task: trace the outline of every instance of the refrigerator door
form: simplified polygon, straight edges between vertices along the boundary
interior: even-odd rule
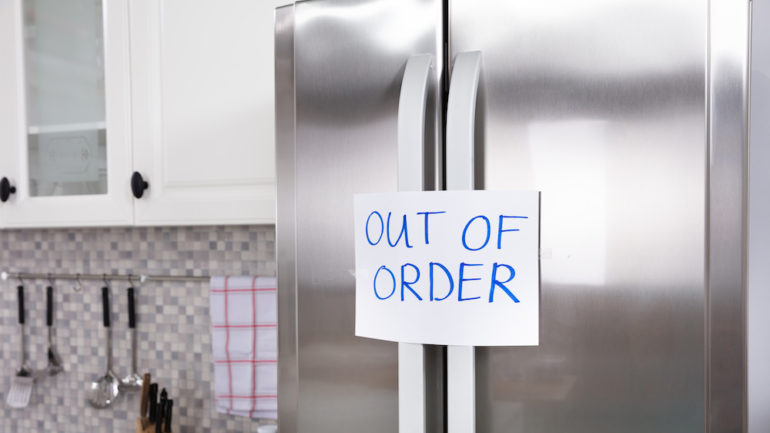
[[[317,0],[302,2],[277,12],[276,85],[282,96],[278,97],[278,203],[277,244],[281,335],[280,361],[281,383],[279,391],[281,431],[305,433],[394,432],[398,430],[398,344],[354,337],[354,306],[353,193],[394,191],[398,189],[397,153],[399,96],[406,63],[412,55],[429,54],[434,58],[426,114],[426,140],[425,189],[435,188],[441,125],[439,87],[442,70],[442,1],[436,0]],[[439,377],[426,377],[428,385],[442,386],[441,349],[428,348],[429,374],[436,373]],[[443,391],[430,390],[428,414],[440,413]],[[441,419],[428,419],[428,431],[442,430]],[[288,95],[294,94],[294,107],[284,107]],[[283,425],[284,420],[297,426]]]
[[[707,59],[708,2],[700,0],[600,0],[540,2],[527,0],[450,0],[449,25],[450,58],[469,51],[482,52],[477,131],[476,189],[531,189],[541,191],[541,324],[539,347],[476,348],[476,424],[478,433],[597,433],[702,432],[706,423],[707,199],[709,151],[707,136]],[[725,323],[729,330],[741,323]]]

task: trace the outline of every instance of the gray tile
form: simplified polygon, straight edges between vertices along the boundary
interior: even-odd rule
[[[158,273],[180,275],[271,275],[275,274],[274,229],[270,226],[178,227],[17,230],[0,231],[0,264],[4,270],[35,272],[98,273]],[[137,288],[137,324],[140,352],[138,359],[140,370],[149,372],[175,399],[175,432],[255,432],[259,423],[245,418],[217,414],[212,400],[213,390],[208,308],[208,284],[186,283],[154,283]],[[78,433],[86,431],[132,431],[139,404],[137,393],[125,395],[109,410],[94,410],[86,402],[86,385],[105,371],[104,333],[101,323],[100,282],[83,282],[79,292],[75,282],[56,283],[56,342],[64,360],[66,372],[59,376],[42,380],[36,384],[29,408],[19,411],[0,405],[0,431],[20,433],[47,431]],[[44,367],[47,338],[45,323],[45,281],[26,281],[28,352],[34,367]],[[0,284],[2,308],[0,315],[0,363],[15,370],[19,355],[15,310],[17,280]],[[126,374],[130,366],[130,339],[127,327],[126,283],[114,283],[111,288],[115,368],[120,375]],[[0,389],[0,401],[4,402],[6,389]]]

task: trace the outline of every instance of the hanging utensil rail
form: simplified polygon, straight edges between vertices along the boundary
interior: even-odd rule
[[[58,280],[81,281],[120,281],[141,283],[150,282],[206,282],[210,280],[210,276],[192,276],[158,275],[126,274],[100,274],[78,273],[39,273],[17,272],[1,272],[0,279],[5,280],[11,279],[32,280]]]

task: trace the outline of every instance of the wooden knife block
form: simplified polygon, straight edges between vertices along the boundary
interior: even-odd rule
[[[136,433],[156,433],[156,425],[149,423],[148,418],[137,418],[136,423]],[[146,424],[146,428],[142,426]],[[165,425],[164,428],[165,431]],[[173,433],[173,429],[172,432]]]

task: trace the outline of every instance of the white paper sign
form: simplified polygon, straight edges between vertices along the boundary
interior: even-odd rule
[[[535,191],[442,191],[363,194],[355,195],[356,335],[383,340],[429,344],[479,346],[531,346],[539,343],[539,193]]]

